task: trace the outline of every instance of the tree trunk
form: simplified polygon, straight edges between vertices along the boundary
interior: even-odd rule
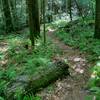
[[[96,0],[96,11],[95,24],[95,32],[94,37],[98,39],[100,39],[100,0]]]
[[[79,4],[78,4],[77,0],[74,0],[76,5],[79,12],[79,16],[81,16],[84,22],[84,17],[82,13],[82,11]]]
[[[39,0],[27,0],[28,9],[29,15],[29,23],[30,33],[30,37],[32,44],[33,48],[35,44],[35,39],[39,37],[40,35],[40,25],[39,14],[38,1]]]
[[[46,3],[45,5],[45,0],[43,0],[43,27],[44,39],[44,45],[46,42],[46,35],[45,28],[46,30],[45,23],[45,9],[46,5],[45,7]]]
[[[24,95],[32,93],[34,94],[38,91],[47,86],[51,83],[55,81],[59,78],[60,78],[64,75],[69,75],[69,71],[68,70],[69,66],[63,61],[56,61],[56,62],[50,65],[46,68],[40,72],[39,72],[36,74],[31,76],[25,75],[23,75],[17,78],[16,79],[14,82],[9,84],[9,86],[6,91],[7,100],[14,100],[14,95],[15,95],[17,90],[20,90],[21,92],[20,96],[21,95]]]
[[[8,0],[2,0],[3,10],[5,19],[6,27],[6,32],[8,33],[13,31],[15,29],[13,27],[11,14]]]
[[[67,11],[70,17],[70,21],[72,21],[73,17],[72,19],[72,0],[67,0]]]
[[[18,19],[19,21],[16,10],[16,6],[15,3],[16,5],[15,0],[10,0],[10,4],[12,15],[13,19],[12,17],[13,22],[12,20],[13,24],[13,26],[15,31],[19,28],[19,24]]]

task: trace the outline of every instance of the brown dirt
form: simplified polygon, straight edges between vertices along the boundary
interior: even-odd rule
[[[70,70],[71,76],[67,76],[63,79],[61,80],[57,80],[54,85],[52,90],[48,90],[48,88],[45,89],[39,93],[37,94],[42,97],[43,100],[85,100],[85,97],[89,94],[87,93],[89,92],[84,89],[86,85],[90,75],[89,70],[89,66],[91,66],[87,63],[86,56],[86,55],[82,53],[78,50],[77,49],[73,49],[73,48],[66,45],[61,41],[60,42],[59,38],[55,37],[53,33],[54,33],[54,30],[49,30],[48,35],[48,36],[52,41],[63,53],[63,54],[58,57],[62,59],[67,59],[71,67],[69,70]]]

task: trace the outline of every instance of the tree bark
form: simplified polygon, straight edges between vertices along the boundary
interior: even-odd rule
[[[98,39],[100,39],[100,0],[96,0],[96,11],[95,24],[95,32],[94,37]]]
[[[8,0],[2,0],[3,10],[5,19],[6,27],[6,32],[8,33],[13,31],[15,29],[13,27],[11,14]]]
[[[45,10],[46,5],[45,7],[46,3],[45,5],[45,0],[43,0],[43,31],[44,35],[43,33],[44,37],[43,35],[44,39],[44,45],[46,42],[46,33],[45,28],[46,30],[45,21],[45,12],[46,8]]]
[[[12,21],[15,32],[19,27],[19,24],[18,19],[19,21],[16,10],[16,6],[15,3],[16,5],[15,0],[10,0],[9,3],[10,1],[10,6],[12,14]]]
[[[76,5],[79,12],[79,16],[81,16],[84,22],[84,17],[82,13],[82,11],[79,4],[78,4],[77,0],[74,0]]]
[[[17,90],[20,90],[21,92],[20,96],[21,95],[25,95],[31,93],[35,94],[36,92],[47,86],[58,79],[59,78],[60,78],[64,75],[69,75],[69,71],[68,70],[69,66],[63,61],[56,61],[56,62],[52,64],[45,69],[40,72],[39,72],[36,74],[31,76],[23,75],[17,78],[16,79],[14,82],[9,84],[9,86],[6,91],[7,92],[6,95],[8,100],[10,100],[8,99],[12,100],[16,97],[13,95],[15,95]]]
[[[38,0],[27,0],[28,9],[29,15],[29,23],[30,33],[30,37],[32,44],[33,48],[35,44],[35,39],[39,37],[40,35],[40,25],[39,12],[38,4]]]
[[[74,20],[73,19],[72,14],[72,0],[67,0],[67,11],[70,17],[70,21]]]

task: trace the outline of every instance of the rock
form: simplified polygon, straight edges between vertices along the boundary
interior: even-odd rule
[[[74,62],[78,62],[81,61],[81,58],[76,58],[75,57]]]

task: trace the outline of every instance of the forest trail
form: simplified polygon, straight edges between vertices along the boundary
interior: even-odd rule
[[[57,37],[53,34],[56,31],[51,29],[48,32],[48,38],[50,38],[52,42],[56,45],[58,49],[62,51],[62,55],[56,55],[57,59],[67,59],[69,63],[71,68],[69,69],[71,74],[71,76],[67,76],[61,80],[58,80],[54,83],[53,88],[52,90],[52,88],[50,89],[46,88],[42,91],[41,91],[37,94],[42,97],[43,100],[85,100],[85,98],[88,94],[89,95],[88,91],[83,88],[85,87],[90,75],[89,70],[89,66],[90,66],[87,62],[86,57],[85,59],[86,55],[82,53],[78,50],[66,45]],[[5,54],[8,48],[8,43],[6,41],[2,41],[1,43],[0,41],[0,53],[1,53]],[[6,60],[4,56],[4,59],[0,60],[0,65],[4,66],[2,67],[4,68],[5,64],[6,66],[7,60],[7,58]]]
[[[84,89],[88,80],[90,75],[89,70],[89,66],[90,66],[87,62],[86,58],[85,57],[86,55],[82,53],[78,50],[77,49],[73,49],[73,48],[66,45],[61,41],[53,34],[55,31],[50,29],[47,34],[48,36],[51,40],[58,48],[59,50],[60,48],[63,53],[63,54],[58,57],[61,59],[67,59],[70,64],[70,70],[71,76],[65,76],[67,77],[61,80],[58,80],[55,84],[54,90],[49,93],[46,89],[38,94],[43,97],[43,100],[85,100],[85,98],[88,94],[88,91]]]

